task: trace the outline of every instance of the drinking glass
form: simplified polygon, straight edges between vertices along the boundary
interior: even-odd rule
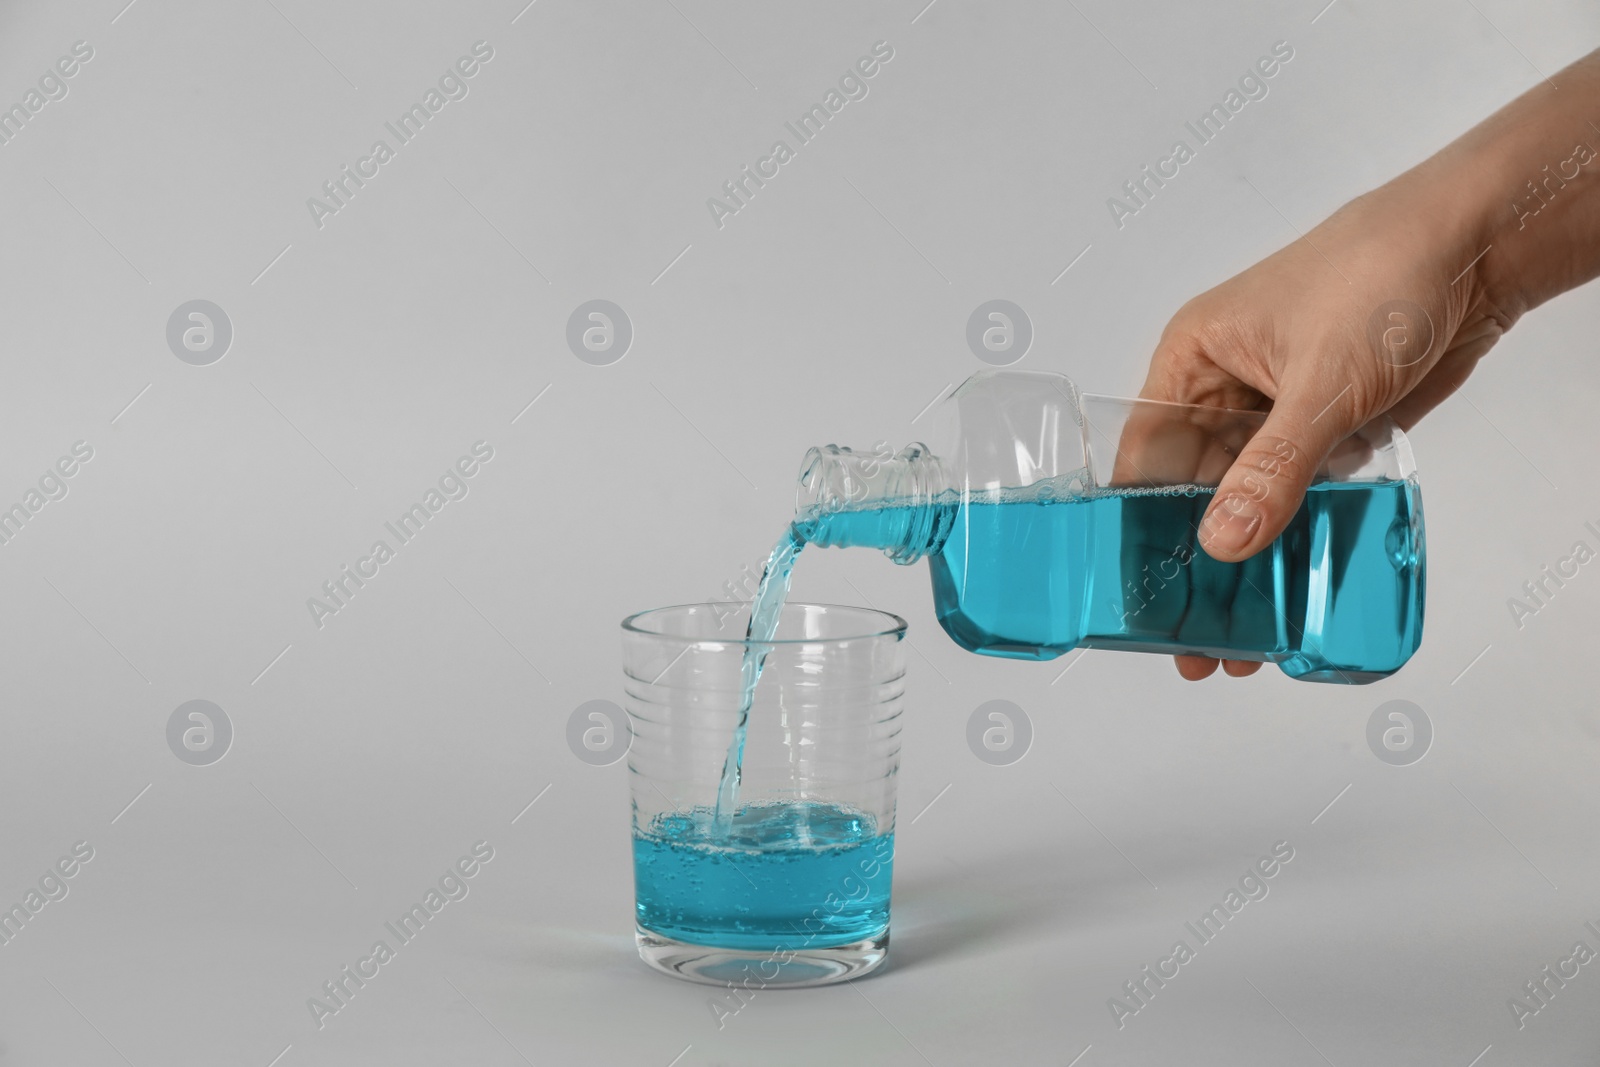
[[[904,690],[904,619],[860,607],[796,603],[784,605],[773,641],[757,644],[745,640],[749,605],[705,603],[655,609],[630,616],[622,624],[626,706],[634,736],[629,755],[636,890],[636,942],[643,961],[660,971],[695,981],[752,988],[819,985],[856,977],[881,966],[887,952],[897,769]],[[718,812],[719,789],[739,721],[745,656],[765,656],[748,714],[736,800]]]

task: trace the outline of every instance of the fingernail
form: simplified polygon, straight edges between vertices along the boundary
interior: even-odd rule
[[[1213,504],[1202,523],[1201,538],[1203,547],[1211,554],[1235,555],[1245,548],[1262,521],[1262,515],[1253,502],[1238,493],[1231,493]]]

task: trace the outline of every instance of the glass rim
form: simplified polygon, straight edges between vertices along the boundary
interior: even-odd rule
[[[621,620],[621,628],[624,633],[671,641],[687,646],[786,646],[840,643],[893,636],[903,638],[908,626],[906,620],[894,613],[857,605],[798,601],[789,601],[784,604],[785,611],[791,608],[820,608],[863,613],[889,622],[888,627],[868,632],[855,632],[825,637],[776,638],[769,641],[753,641],[744,637],[686,637],[643,628],[638,622],[647,616],[699,608],[713,609],[720,606],[735,606],[739,609],[749,610],[750,601],[708,601],[662,606],[633,613]]]

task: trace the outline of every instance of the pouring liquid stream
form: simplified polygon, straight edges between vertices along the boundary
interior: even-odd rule
[[[721,777],[713,819],[715,835],[728,837],[735,812],[749,715],[766,657],[771,648],[791,583],[793,567],[806,539],[792,523],[775,545],[765,565],[751,607],[741,668],[741,694],[736,726],[730,743]]]

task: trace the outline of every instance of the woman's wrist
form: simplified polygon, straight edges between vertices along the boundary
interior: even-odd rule
[[[1541,83],[1450,145],[1426,163],[1436,183],[1450,187],[1449,209],[1457,214],[1476,245],[1469,255],[1476,258],[1469,273],[1473,289],[1506,329],[1528,310],[1600,274],[1600,132],[1590,122],[1588,103],[1600,97],[1600,53],[1593,54],[1555,75],[1555,84]]]
[[[1480,255],[1494,240],[1500,202],[1492,193],[1494,182],[1476,174],[1466,180],[1453,169],[1460,163],[1443,151],[1345,206],[1334,218],[1376,244],[1375,253],[1399,266],[1399,284],[1412,290],[1388,294],[1390,298],[1429,302],[1442,293],[1465,302],[1484,298],[1490,279],[1480,271],[1486,257]]]
[[[1564,141],[1544,143],[1505,160],[1500,170],[1504,187],[1499,203],[1486,212],[1489,223],[1485,236],[1492,248],[1483,259],[1479,273],[1485,293],[1491,300],[1513,312],[1513,318],[1596,276],[1600,271],[1600,136],[1583,137],[1575,128]]]

